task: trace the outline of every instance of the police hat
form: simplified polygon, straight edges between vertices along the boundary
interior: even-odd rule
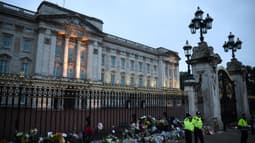
[[[190,117],[191,115],[187,112],[186,114],[185,112],[185,117]]]

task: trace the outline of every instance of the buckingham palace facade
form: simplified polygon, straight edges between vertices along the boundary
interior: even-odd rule
[[[187,108],[187,96],[179,87],[179,62],[180,58],[177,52],[161,47],[155,48],[103,32],[103,21],[99,19],[87,16],[59,6],[49,2],[43,1],[35,12],[12,5],[6,3],[0,2],[0,115],[4,115],[0,119],[0,136],[12,137],[13,133],[17,131],[26,131],[32,128],[36,128],[45,134],[48,131],[61,132],[73,130],[82,130],[89,122],[92,126],[96,126],[98,122],[103,122],[105,128],[111,128],[112,126],[130,122],[134,116],[150,115],[157,118],[162,117],[162,112],[167,113],[168,115],[181,117]]]
[[[0,72],[5,73],[18,74],[22,71],[25,76],[41,79],[48,78],[62,78],[84,80],[94,82],[116,84],[128,86],[155,88],[179,88],[179,57],[177,52],[161,47],[155,48],[129,40],[103,32],[103,21],[99,19],[91,17],[69,10],[44,0],[39,6],[36,12],[31,11],[1,2],[0,7],[1,11],[0,16],[0,37],[1,41],[0,54]]]

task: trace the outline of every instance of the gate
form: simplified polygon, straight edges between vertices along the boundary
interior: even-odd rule
[[[220,69],[218,72],[219,82],[219,91],[221,107],[221,114],[222,120],[224,127],[224,131],[225,129],[225,125],[232,122],[235,122],[237,118],[236,109],[236,102],[234,82],[230,77],[228,73],[224,69]]]

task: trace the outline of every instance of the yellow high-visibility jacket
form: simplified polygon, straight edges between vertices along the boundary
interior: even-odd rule
[[[203,125],[203,121],[202,121],[201,117],[197,116],[194,116],[192,120],[192,122],[195,128],[202,129]]]

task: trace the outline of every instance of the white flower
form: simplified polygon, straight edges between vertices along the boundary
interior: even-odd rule
[[[97,126],[98,130],[102,130],[103,129],[103,125],[100,121]]]

